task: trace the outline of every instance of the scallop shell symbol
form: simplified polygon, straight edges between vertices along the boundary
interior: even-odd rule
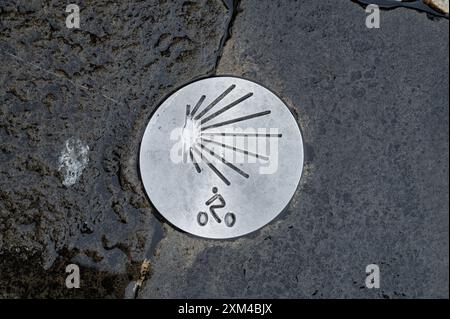
[[[235,77],[214,77],[196,81],[184,86],[168,97],[158,108],[152,116],[145,131],[141,145],[140,167],[143,183],[150,200],[161,215],[177,228],[198,236],[210,238],[231,238],[247,234],[264,226],[286,208],[295,192],[301,176],[303,164],[303,146],[302,137],[297,123],[287,107],[276,94],[255,82]]]

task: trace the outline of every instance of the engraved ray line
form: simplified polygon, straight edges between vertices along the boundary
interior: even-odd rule
[[[223,157],[215,153],[215,152],[204,145],[200,143],[201,144],[199,144],[201,148],[208,152],[223,163],[244,177],[248,179],[249,175],[231,163],[229,162]]]
[[[197,172],[197,173],[201,173],[201,169],[198,163],[194,157],[192,150],[192,147],[190,147],[190,158]]]
[[[184,118],[184,124],[188,123],[187,122],[188,116],[189,118],[189,113],[191,113],[191,107],[188,103],[188,105],[186,105],[186,116]]]
[[[188,105],[190,104],[186,105],[186,110],[185,117],[184,126],[185,128],[187,124],[187,120],[189,116],[190,110],[190,105]]]
[[[186,163],[187,161],[187,154],[186,147],[185,143],[183,143],[182,148],[182,155],[183,163]],[[190,109],[190,105],[188,104],[186,105],[186,109],[184,125],[183,130],[186,127],[188,118],[189,117]]]
[[[202,120],[201,119],[201,124],[203,124],[211,120],[221,114],[225,112],[244,101],[249,98],[253,95],[253,93],[249,93],[227,105],[221,109],[210,115]]]
[[[212,140],[203,138],[200,138],[201,140],[206,142],[209,143],[215,144],[224,148],[227,148],[233,150],[233,151],[242,153],[246,155],[250,155],[257,158],[267,161],[269,160],[269,157],[255,153],[250,152],[246,150],[245,150],[232,146]]]
[[[214,132],[210,133],[206,132],[207,133],[201,133],[202,136],[234,136],[253,137],[263,137],[268,138],[272,137],[277,138],[281,138],[282,134],[261,133],[232,133],[218,132]]]
[[[207,165],[228,187],[231,184],[228,179],[226,179],[224,175],[205,157],[207,156],[203,156],[201,152],[199,151],[195,145],[194,146],[193,148],[196,153],[198,153],[201,158],[204,159],[204,160]]]
[[[207,97],[204,95],[203,94],[195,106],[190,115],[192,118],[198,110],[201,105],[205,99]]]
[[[228,94],[237,86],[233,84],[220,95],[212,102],[201,112],[193,119],[197,120],[199,119],[218,103]]]
[[[249,115],[222,122],[221,122],[204,127],[201,128],[201,131],[207,130],[213,128],[219,127],[231,124],[238,122],[244,121],[258,117],[267,115],[271,113],[270,109],[269,111],[265,111]]]
[[[186,118],[189,117],[190,111],[190,105],[188,105],[190,104],[186,105]]]

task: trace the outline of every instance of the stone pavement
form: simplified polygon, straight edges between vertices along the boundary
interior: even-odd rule
[[[220,0],[120,2],[105,0],[82,5],[80,31],[65,28],[65,1],[20,1],[16,4],[0,3],[0,208],[0,297],[134,297],[133,288],[139,281],[138,298],[182,297],[321,298],[448,298],[448,100],[448,20],[402,8],[381,12],[381,29],[366,29],[364,8],[350,1],[296,1],[240,0],[235,16]],[[145,196],[138,174],[137,156],[140,139],[150,116],[160,101],[178,87],[196,78],[216,74],[230,74],[258,81],[279,94],[297,117],[306,145],[304,174],[295,197],[285,213],[262,230],[236,240],[222,241],[199,239],[171,228],[153,209]],[[82,269],[82,288],[72,291],[64,287],[66,264],[77,263]],[[369,290],[364,286],[366,264],[379,264],[381,272],[381,288]],[[80,159],[87,148],[87,163],[70,184],[70,164],[61,155],[68,153]]]

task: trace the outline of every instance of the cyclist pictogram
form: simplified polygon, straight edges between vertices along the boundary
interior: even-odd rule
[[[218,188],[213,186],[212,191],[214,195],[209,199],[205,203],[206,206],[209,206],[209,211],[211,215],[217,223],[221,223],[223,219],[221,219],[216,211],[218,209],[225,208],[226,203],[222,195],[218,193]],[[223,218],[226,226],[233,227],[236,221],[236,217],[234,213],[228,211]],[[197,216],[197,220],[200,226],[205,226],[208,222],[209,218],[206,212],[200,211]],[[218,201],[221,204],[210,205]]]

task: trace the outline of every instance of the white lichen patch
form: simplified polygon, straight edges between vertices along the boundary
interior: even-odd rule
[[[88,152],[89,154],[89,146],[83,142],[79,139],[72,137],[65,141],[64,147],[59,158],[58,164],[59,164],[58,170],[62,173],[63,179],[63,185],[70,186],[76,183],[89,161]]]

